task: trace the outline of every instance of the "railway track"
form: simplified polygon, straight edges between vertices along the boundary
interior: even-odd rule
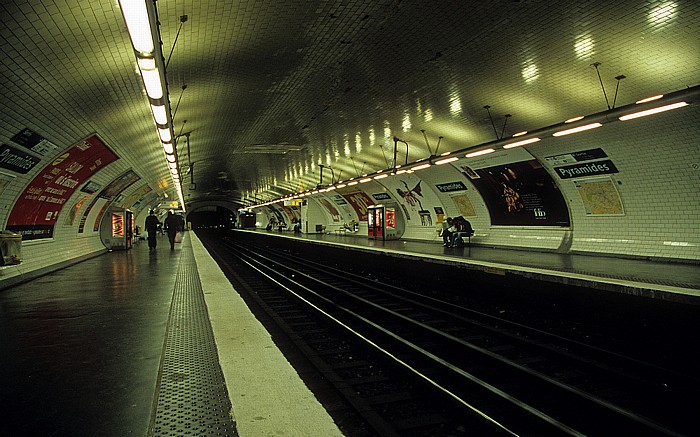
[[[350,417],[345,409],[353,409],[362,419],[349,419],[348,435],[691,435],[694,430],[694,416],[698,403],[692,400],[700,384],[694,375],[685,374],[546,332],[410,290],[280,253],[219,240],[202,240],[239,288],[249,289],[261,307],[267,311],[345,399],[344,407],[335,412],[334,417]]]

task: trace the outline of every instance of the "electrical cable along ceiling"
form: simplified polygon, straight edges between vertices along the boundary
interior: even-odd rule
[[[31,0],[0,5],[4,20],[1,36],[3,105],[1,134],[7,138],[28,126],[56,144],[72,144],[94,131],[152,186],[177,199],[176,184],[159,129],[165,126],[176,144],[177,167],[185,203],[220,197],[245,205],[264,201],[449,151],[459,150],[552,125],[576,116],[594,114],[650,96],[694,87],[700,74],[700,9],[695,1],[538,1],[438,2],[421,0],[271,1],[226,1],[222,0],[141,2],[156,11],[159,25],[153,30],[155,58],[168,94],[167,102],[147,97],[142,72],[153,70],[136,61],[147,56],[132,44],[121,7],[132,0],[88,2]],[[167,109],[165,124],[151,106],[159,102]],[[394,157],[394,138],[401,139]]]

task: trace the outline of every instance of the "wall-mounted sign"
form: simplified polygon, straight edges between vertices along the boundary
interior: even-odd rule
[[[50,142],[37,133],[28,128],[25,128],[11,138],[12,141],[42,155],[46,155],[48,153],[53,153],[58,150],[58,146]]]
[[[590,163],[580,164],[554,168],[560,178],[565,179],[577,177],[593,176],[607,174],[618,173],[618,170],[610,159],[603,161],[598,161]]]
[[[467,187],[460,181],[455,181],[457,182],[453,182],[442,184],[437,184],[435,185],[438,190],[443,193],[448,192],[467,190]]]
[[[608,177],[603,179],[598,178],[573,181],[581,197],[585,210],[586,215],[610,216],[611,215],[617,216],[624,215],[624,211],[622,202],[614,182]]]
[[[80,191],[87,193],[92,194],[96,192],[101,188],[100,184],[93,181],[88,181],[81,189]]]
[[[382,200],[391,200],[391,197],[387,194],[389,193],[385,193],[381,192],[383,193],[379,193],[371,194],[371,195],[374,199],[379,201]]]
[[[346,205],[347,203],[343,197],[339,194],[336,194],[332,196],[332,197],[335,203],[339,205]]]
[[[560,165],[593,160],[597,159],[606,158],[607,154],[600,147],[595,149],[591,149],[553,156],[545,157],[545,160],[552,165]]]
[[[94,135],[72,147],[45,166],[27,186],[15,203],[8,217],[6,228],[22,234],[24,240],[44,238],[51,238],[58,215],[66,202],[82,183],[108,164],[118,159],[117,155],[108,148],[98,136]]]
[[[41,160],[35,157],[13,147],[3,144],[0,147],[0,167],[19,173],[23,174],[27,173]]]

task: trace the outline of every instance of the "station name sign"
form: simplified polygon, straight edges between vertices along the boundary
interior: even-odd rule
[[[0,167],[19,173],[24,174],[28,173],[40,160],[37,158],[24,152],[3,143],[0,147]]]
[[[592,176],[606,174],[618,173],[618,170],[610,159],[596,162],[559,167],[554,169],[559,177],[563,179]]]
[[[453,182],[442,184],[437,184],[435,185],[438,190],[443,193],[448,192],[467,190],[467,187],[460,181],[456,181],[458,182]]]

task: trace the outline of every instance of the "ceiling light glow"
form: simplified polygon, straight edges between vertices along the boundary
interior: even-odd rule
[[[603,126],[601,125],[603,124],[595,122],[597,123],[593,123],[561,131],[555,132],[552,136],[558,137],[580,132],[600,127]]]
[[[658,107],[647,110],[629,114],[619,117],[619,120],[624,121],[646,116],[686,106],[689,104],[686,102],[679,102],[659,107]]]
[[[168,121],[167,113],[164,105],[151,105],[151,107],[156,123],[160,125],[166,125]]]
[[[468,158],[470,158],[483,155],[488,154],[495,152],[495,149],[491,148],[487,148],[489,149],[485,149],[469,153],[465,155]]]
[[[157,68],[152,70],[141,70],[142,76],[146,90],[147,95],[152,99],[157,100],[163,97],[163,90],[159,71]]]
[[[154,50],[153,39],[145,0],[121,0],[120,4],[131,40],[135,50],[141,53],[151,54]]]
[[[635,102],[636,104],[640,104],[645,103],[663,98],[664,95],[662,94],[658,95],[657,95],[646,98]]]
[[[158,128],[158,132],[161,140],[164,143],[170,142],[172,139],[171,133],[169,128]]]
[[[533,137],[535,138],[531,138],[503,145],[503,149],[508,149],[518,147],[537,142],[541,140],[539,137]]]
[[[452,162],[453,162],[459,159],[456,157],[449,157],[451,158],[447,158],[439,160],[435,162],[435,165],[441,165]]]

